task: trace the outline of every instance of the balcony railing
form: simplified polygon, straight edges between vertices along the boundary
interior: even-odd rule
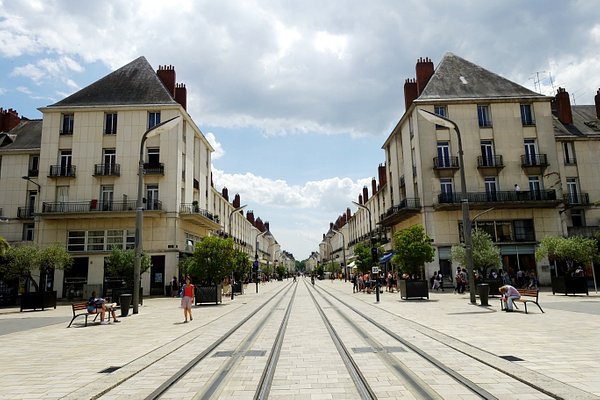
[[[119,201],[101,201],[93,199],[89,201],[69,202],[44,202],[42,205],[42,214],[59,214],[78,213],[101,212],[127,212],[136,210],[137,200]],[[162,210],[162,202],[157,200],[144,204],[144,208],[147,210]]]
[[[542,190],[538,191],[519,191],[521,192],[509,191],[481,192],[467,192],[467,200],[472,203],[485,203],[496,202],[500,203],[505,202],[524,202],[547,201],[556,201],[557,199],[555,190]],[[438,195],[438,203],[443,204],[453,204],[462,202],[462,193],[442,193]]]
[[[218,222],[218,216],[216,216],[204,209],[199,208],[198,206],[191,203],[182,203],[180,206],[180,211],[179,209],[180,214],[194,214],[201,215],[213,221]]]
[[[75,177],[76,175],[76,167],[74,166],[55,165],[51,165],[50,168],[48,177]]]
[[[388,217],[399,212],[403,210],[418,210],[421,208],[420,199],[418,198],[409,198],[401,200],[399,204],[391,207],[386,211],[385,217]]]
[[[33,219],[35,215],[35,211],[33,208],[29,207],[18,207],[17,213],[17,217],[20,219]]]
[[[547,167],[548,165],[547,158],[547,154],[526,154],[521,156],[521,163],[522,167],[533,167],[537,166],[542,167]]]
[[[94,172],[94,176],[120,176],[120,164],[112,163],[110,164],[96,164],[95,167]]]
[[[589,197],[588,193],[582,193],[579,192],[575,193],[569,193],[564,195],[564,202],[568,205],[588,205],[590,204]]]
[[[458,157],[456,156],[451,156],[449,157],[434,157],[433,160],[434,165],[434,169],[458,169],[459,167]]]
[[[477,159],[477,164],[478,168],[500,168],[504,167],[503,161],[503,157],[500,155],[496,155],[492,156],[478,156]]]
[[[147,175],[164,175],[164,163],[144,163],[143,167],[144,169],[144,173]]]

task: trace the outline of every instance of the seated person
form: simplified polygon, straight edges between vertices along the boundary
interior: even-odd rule
[[[501,300],[504,305],[503,310],[509,312],[513,312],[513,302],[521,297],[517,289],[510,285],[505,285],[501,287],[500,286],[499,291],[502,295],[502,299]]]
[[[120,322],[116,317],[114,309],[116,305],[113,303],[107,304],[104,298],[96,297],[96,293],[97,292],[93,291],[89,300],[88,301],[88,305],[87,309],[88,313],[93,313],[93,314],[97,313],[99,308],[100,312],[101,324],[104,325],[108,323],[105,319],[105,314],[107,310],[111,312],[113,319],[113,321],[117,323]]]

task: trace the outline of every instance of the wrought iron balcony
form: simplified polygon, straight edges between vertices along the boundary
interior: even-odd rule
[[[547,154],[526,154],[521,156],[521,163],[522,167],[548,167]]]
[[[458,157],[456,156],[451,156],[449,157],[434,157],[433,160],[434,165],[434,169],[458,169],[459,167]]]
[[[564,197],[564,202],[568,205],[588,205],[590,204],[589,197],[588,193],[574,192],[576,193],[572,193],[564,194],[563,199]]]
[[[50,168],[48,177],[75,177],[76,175],[76,167],[71,165],[72,166],[58,165],[51,165]]]
[[[137,200],[120,201],[104,201],[93,199],[88,201],[68,202],[44,202],[42,205],[42,214],[71,214],[97,212],[133,212],[136,210]],[[157,200],[145,203],[145,210],[162,210],[162,202]]]
[[[467,192],[467,198],[470,203],[505,203],[528,202],[534,202],[547,201],[556,202],[557,198],[555,190],[542,190],[538,191],[519,191],[521,192],[509,191],[481,192]],[[442,193],[438,195],[438,204],[460,204],[462,201],[462,193]]]
[[[110,163],[112,164],[96,164],[95,167],[94,172],[94,176],[120,176],[120,164],[114,163]]]
[[[30,207],[18,207],[17,214],[17,218],[22,219],[33,219],[35,215],[35,211],[34,208]]]
[[[401,200],[398,204],[391,207],[383,214],[380,217],[381,224],[384,226],[389,226],[394,224],[405,219],[409,215],[420,212],[421,208],[420,198],[408,198]]]
[[[502,168],[504,167],[502,155],[496,155],[492,156],[478,156],[477,159],[477,167],[480,168]]]
[[[147,175],[164,175],[164,163],[144,163],[143,167],[144,169],[144,173]]]

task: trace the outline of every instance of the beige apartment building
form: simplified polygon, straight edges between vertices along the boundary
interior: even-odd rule
[[[460,130],[465,167],[466,189],[473,224],[489,233],[500,248],[503,268],[514,274],[518,270],[536,273],[542,284],[549,284],[551,271],[548,260],[537,262],[534,255],[537,243],[547,235],[592,234],[598,230],[599,220],[597,205],[600,198],[600,180],[594,160],[600,145],[600,90],[595,99],[596,106],[570,106],[568,93],[560,88],[555,97],[540,95],[449,52],[435,69],[430,59],[420,59],[416,66],[416,79],[407,79],[404,87],[406,111],[383,145],[385,156],[385,176],[377,187],[374,183],[369,198],[367,188],[360,194],[356,213],[337,220],[334,227],[349,236],[347,253],[355,243],[367,240],[371,236],[379,238],[386,250],[391,250],[391,238],[394,232],[416,224],[422,224],[436,246],[436,260],[425,267],[427,276],[440,269],[446,277],[452,277],[454,267],[449,260],[450,248],[462,241],[461,191],[458,155],[459,147],[456,131],[427,122],[418,112],[419,108],[449,118],[457,124]],[[330,233],[323,238],[334,244],[322,246],[335,249],[339,243]]]
[[[80,291],[84,284],[105,285],[104,258],[114,245],[126,249],[133,248],[135,239],[135,215],[138,185],[138,170],[140,155],[144,163],[143,190],[144,202],[143,249],[152,259],[152,270],[142,275],[143,294],[163,294],[172,276],[178,275],[179,257],[191,254],[195,243],[207,235],[233,235],[237,247],[252,255],[260,253],[260,262],[272,262],[279,250],[272,235],[259,235],[267,230],[245,218],[239,204],[232,203],[214,189],[211,179],[211,154],[213,149],[186,110],[186,86],[176,83],[175,69],[171,66],[161,66],[156,73],[144,57],[140,57],[61,101],[39,109],[43,114],[42,121],[22,121],[9,132],[0,136],[0,207],[4,222],[0,226],[0,234],[13,244],[29,242],[43,246],[55,242],[64,243],[75,260],[73,268],[67,271],[56,271],[46,284],[58,292],[58,297],[65,297],[68,287]],[[158,124],[175,117],[180,119],[170,130],[149,138],[140,150],[143,134]]]

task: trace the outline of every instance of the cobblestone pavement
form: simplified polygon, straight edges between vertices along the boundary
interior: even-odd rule
[[[13,308],[0,309],[0,399],[36,399],[143,398],[171,373],[166,367],[157,371],[148,367],[156,360],[166,356],[174,369],[188,361],[188,346],[193,345],[196,353],[205,348],[266,300],[293,284],[289,281],[262,284],[258,295],[250,284],[245,294],[232,300],[224,299],[223,304],[193,307],[194,321],[184,324],[178,298],[145,298],[138,314],[122,318],[121,323],[83,325],[83,318],[78,318],[73,327],[66,329],[72,315],[69,303],[60,304],[56,309],[21,312]],[[397,293],[382,293],[380,303],[375,303],[375,294],[353,293],[351,284],[340,281],[317,281],[317,288],[336,295],[400,334],[409,329],[428,335],[432,344],[436,340],[467,354],[476,356],[495,368],[506,369],[544,387],[566,399],[600,398],[600,347],[598,343],[600,328],[600,296],[592,291],[589,296],[553,295],[545,290],[540,293],[540,303],[545,313],[532,306],[527,314],[521,311],[509,314],[500,311],[499,298],[491,298],[489,307],[470,304],[468,294],[458,295],[449,290],[431,293],[429,300],[401,300]],[[271,399],[353,399],[358,395],[308,293],[308,288],[300,279],[271,390]],[[213,398],[252,398],[264,362],[259,355],[269,353],[271,344],[266,338],[275,336],[279,326],[271,322],[266,324],[252,345],[253,356],[247,356],[230,374]],[[370,382],[378,390],[393,387],[398,390],[377,391],[378,398],[411,398],[397,382],[377,382],[383,367],[360,353],[359,334],[349,325],[344,328],[342,318],[334,315],[333,306],[320,299],[320,303],[339,325],[340,334],[349,342],[357,343],[353,350],[358,363],[364,357],[364,368]],[[470,372],[473,380],[485,383],[498,392],[506,390],[506,398],[541,399],[523,389],[502,388],[503,382],[497,371],[490,368]],[[190,378],[189,383],[164,397],[181,399],[211,377],[209,372]],[[472,399],[452,385],[427,379],[445,399]],[[371,340],[380,340],[384,346],[394,347],[364,323]],[[227,357],[212,357],[210,362],[216,372],[227,362]],[[467,371],[471,368],[468,360],[455,359],[453,369]],[[265,307],[261,315],[282,315],[287,304],[270,311]],[[444,358],[443,346],[431,345],[436,357]],[[137,377],[121,385],[132,373]]]

